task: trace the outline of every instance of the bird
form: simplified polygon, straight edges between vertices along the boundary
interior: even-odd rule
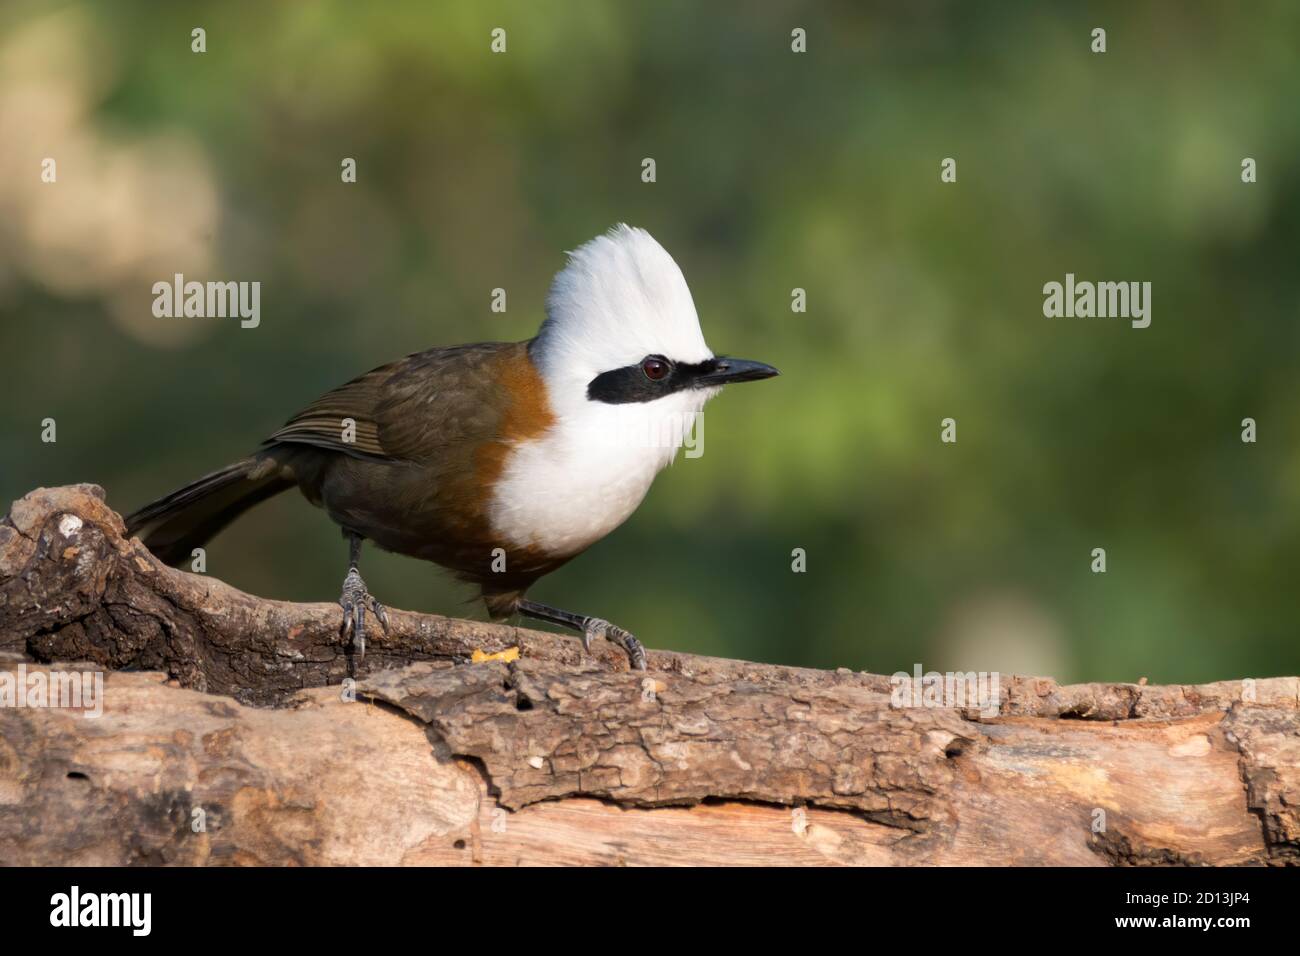
[[[520,615],[574,630],[587,653],[598,635],[624,648],[631,668],[646,669],[645,648],[632,633],[600,617],[568,611],[527,599],[527,589],[623,524],[641,504],[657,474],[673,460],[707,402],[727,384],[767,379],[780,374],[771,364],[716,355],[706,344],[686,278],[673,258],[647,231],[620,223],[571,252],[551,282],[539,331],[531,340],[432,347],[364,373],[307,405],[249,455],[140,508],[126,519],[127,530],[166,564],[180,564],[245,511],[294,486],[341,528],[348,545],[348,563],[342,586],[340,638],[359,660],[365,653],[368,615],[388,631],[388,611],[370,592],[359,570],[363,543],[439,565],[478,589],[493,622]]]

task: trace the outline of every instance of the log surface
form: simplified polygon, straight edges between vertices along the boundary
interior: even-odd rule
[[[1300,680],[1290,677],[1189,686],[1098,684],[1062,686],[1047,678],[1003,677],[997,713],[963,708],[893,706],[888,676],[829,672],[651,651],[647,673],[630,672],[620,649],[598,645],[586,656],[574,637],[391,610],[388,634],[374,633],[364,661],[356,662],[339,641],[339,606],[288,604],[247,595],[211,577],[166,568],[131,538],[97,486],[38,489],[15,503],[0,527],[0,693],[63,673],[103,672],[103,716],[56,707],[0,706],[0,861],[9,863],[346,864],[1300,864]]]

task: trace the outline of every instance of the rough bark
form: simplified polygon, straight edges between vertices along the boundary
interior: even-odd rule
[[[343,681],[354,664],[338,640],[338,605],[295,605],[248,596],[212,578],[162,567],[124,528],[96,486],[83,485],[36,491],[15,503],[0,529],[0,675],[106,670],[103,716],[56,708],[0,707],[0,861],[18,863],[902,863],[1220,864],[1300,862],[1300,680],[1287,677],[1189,687],[1122,684],[1058,685],[1048,678],[1004,678],[997,715],[956,708],[891,706],[889,677],[818,671],[651,651],[648,673],[630,672],[618,648],[597,647],[586,657],[573,637],[395,611],[355,671],[355,703]],[[475,653],[514,655],[474,664]]]

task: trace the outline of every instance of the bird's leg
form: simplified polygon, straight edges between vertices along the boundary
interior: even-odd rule
[[[353,638],[358,658],[365,658],[365,633],[366,613],[368,609],[378,619],[386,634],[388,629],[388,620],[385,607],[369,593],[358,569],[363,537],[345,530],[345,535],[349,540],[349,569],[345,577],[339,602],[343,610],[342,637],[345,642]]]
[[[528,617],[568,627],[581,633],[584,650],[589,651],[593,638],[599,635],[623,648],[627,654],[632,668],[646,670],[646,653],[640,642],[629,632],[603,619],[569,612],[543,604],[526,600],[518,600],[515,610]]]

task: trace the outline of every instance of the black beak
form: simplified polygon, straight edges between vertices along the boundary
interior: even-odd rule
[[[694,384],[698,387],[707,387],[732,383],[761,380],[779,375],[779,369],[761,362],[720,356],[714,359],[696,378]]]

